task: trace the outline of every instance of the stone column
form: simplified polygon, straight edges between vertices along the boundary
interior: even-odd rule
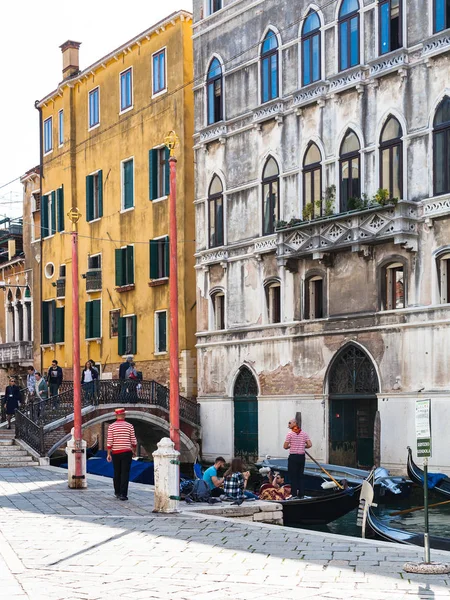
[[[24,310],[23,315],[23,341],[31,341],[29,340],[28,331],[28,322],[30,314],[31,306],[30,302],[24,302],[23,306]]]
[[[19,312],[19,307],[17,302],[14,302],[13,306],[14,308],[14,341],[17,342],[21,341],[20,338],[20,328],[19,321],[20,317]]]
[[[154,463],[155,495],[155,503],[153,512],[170,513],[174,513],[179,512],[178,508],[179,500],[179,461],[180,453],[174,449],[174,445],[170,438],[162,438],[158,445],[158,449],[153,453]]]

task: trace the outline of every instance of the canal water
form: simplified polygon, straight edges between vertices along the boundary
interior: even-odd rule
[[[389,501],[380,504],[374,511],[381,520],[391,527],[419,533],[424,533],[424,511],[422,510],[399,516],[391,516],[391,513],[414,507],[423,506],[423,491],[414,487],[409,498],[397,502],[394,496],[390,496]],[[361,528],[357,526],[357,508],[343,517],[327,525],[303,526],[301,528],[357,537],[361,537]],[[429,509],[429,522],[430,534],[438,536],[450,538],[450,503],[439,507]],[[446,501],[443,497],[430,492],[429,504]]]

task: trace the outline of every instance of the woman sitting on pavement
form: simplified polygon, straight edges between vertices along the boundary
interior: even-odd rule
[[[243,461],[239,458],[233,458],[229,469],[225,472],[223,484],[224,492],[226,499],[234,500],[233,504],[241,504],[246,499],[258,499],[256,495],[246,491],[247,483],[251,473],[248,471],[243,472]]]

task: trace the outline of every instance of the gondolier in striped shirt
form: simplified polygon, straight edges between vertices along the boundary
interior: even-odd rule
[[[302,498],[304,495],[304,485],[303,476],[305,465],[305,450],[311,448],[312,444],[308,434],[300,429],[295,419],[291,419],[288,424],[290,430],[286,437],[284,444],[284,449],[289,449],[288,468],[288,474],[291,486],[291,491],[292,497]]]
[[[132,458],[135,453],[137,442],[133,425],[132,425],[125,420],[125,408],[115,408],[116,421],[109,426],[107,438],[107,462],[113,462],[114,472],[114,489],[116,498],[124,501],[128,500],[127,494],[128,494],[129,477]]]

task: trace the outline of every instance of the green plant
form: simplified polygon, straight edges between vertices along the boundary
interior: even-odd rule
[[[324,216],[328,217],[334,214],[336,195],[336,187],[334,184],[327,187],[324,194]]]
[[[379,204],[383,206],[390,203],[390,199],[389,192],[388,190],[383,188],[379,188],[375,194],[374,196],[374,200]]]
[[[293,227],[298,224],[302,222],[302,220],[298,218],[291,218],[291,219],[287,225],[289,227]]]
[[[314,207],[313,203],[310,202],[305,205],[302,212],[303,220],[306,221],[311,221],[313,217],[314,213]]]
[[[288,226],[288,224],[287,222],[283,220],[280,220],[275,223],[275,229],[282,229]]]

